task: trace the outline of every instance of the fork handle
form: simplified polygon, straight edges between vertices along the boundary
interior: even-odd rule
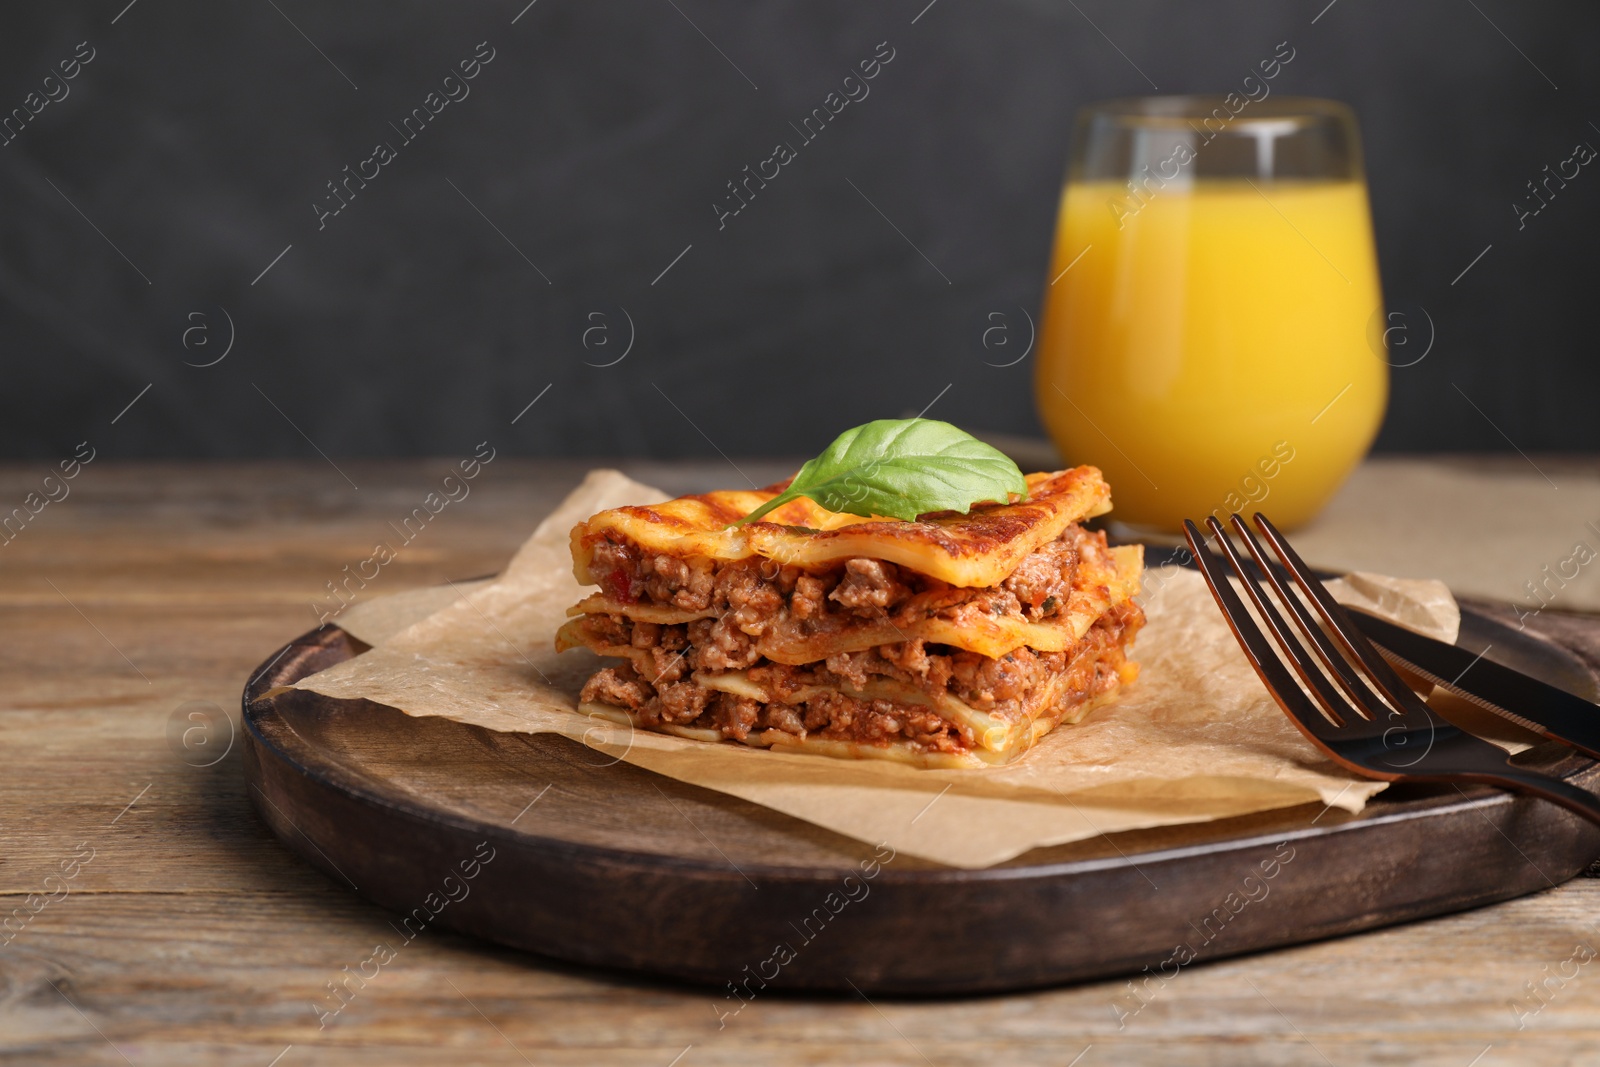
[[[1480,780],[1493,784],[1501,785],[1551,801],[1600,826],[1600,797],[1563,779],[1514,767],[1495,770],[1492,775],[1484,775]]]

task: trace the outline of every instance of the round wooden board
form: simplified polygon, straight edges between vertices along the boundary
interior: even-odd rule
[[[274,833],[315,867],[393,912],[401,938],[433,923],[566,961],[639,970],[713,985],[727,1011],[768,987],[918,994],[962,994],[1008,990],[1152,969],[1168,976],[1185,963],[1318,939],[1477,906],[1552,887],[1582,871],[1600,851],[1600,830],[1552,805],[1483,788],[1392,787],[1356,816],[1312,805],[1198,825],[1128,833],[1034,851],[985,871],[958,870],[887,852],[740,799],[663,778],[560,737],[498,733],[439,718],[418,718],[366,701],[338,701],[299,691],[264,695],[362,651],[365,647],[331,625],[300,637],[259,669],[244,691],[244,762],[255,807]],[[1495,642],[1497,658],[1592,697],[1600,686],[1583,657],[1468,610],[1462,644]],[[1545,744],[1518,758],[1592,789],[1600,784],[1600,766],[1562,746]]]

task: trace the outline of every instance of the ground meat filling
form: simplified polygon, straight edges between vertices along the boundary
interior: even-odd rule
[[[1133,603],[1110,610],[1070,651],[1053,653],[1020,648],[998,659],[916,638],[833,656],[797,667],[768,661],[756,648],[762,637],[842,632],[861,620],[887,619],[897,627],[937,616],[962,624],[976,613],[1044,620],[1065,611],[1080,560],[1087,558],[1100,570],[1110,569],[1105,537],[1073,524],[1057,539],[1026,556],[1000,586],[974,589],[956,587],[880,559],[855,558],[822,569],[803,569],[760,558],[724,562],[647,552],[630,542],[602,540],[594,544],[590,570],[607,596],[622,603],[659,605],[708,615],[678,625],[634,621],[621,614],[590,613],[582,624],[595,644],[627,649],[628,663],[595,673],[582,690],[582,699],[626,708],[645,726],[673,725],[714,731],[726,738],[761,742],[765,732],[873,744],[904,742],[923,752],[968,752],[978,743],[969,727],[950,721],[925,704],[867,696],[874,682],[895,682],[935,697],[950,696],[1005,723],[1059,722],[1118,684],[1126,647],[1144,619]],[[709,688],[694,681],[695,672],[717,673],[742,670],[772,698],[766,702]]]
[[[773,729],[796,738],[810,737],[881,745],[904,740],[920,751],[962,753],[973,748],[971,733],[922,706],[878,699],[862,699],[829,690],[797,703],[766,702],[706,688],[689,681],[654,686],[640,676],[630,664],[598,671],[586,684],[580,698],[628,709],[642,726],[657,728],[667,724],[714,730],[723,737],[746,742],[752,734]]]
[[[846,622],[851,618],[893,618],[899,625],[909,621],[907,613],[955,615],[965,609],[1042,621],[1065,610],[1080,557],[1089,552],[1103,558],[1107,550],[1103,533],[1092,534],[1073,523],[1057,539],[1028,554],[997,588],[961,589],[882,560],[857,558],[820,570],[807,570],[756,558],[718,563],[705,558],[688,559],[644,551],[634,544],[603,539],[594,544],[590,569],[606,596],[626,604],[651,604],[730,617],[734,627],[751,636],[762,636],[777,618]]]
[[[722,661],[727,654],[719,645],[702,646],[685,626],[659,626],[610,616],[606,625],[617,627],[610,642],[636,648],[630,664],[598,671],[583,688],[581,699],[627,708],[645,726],[675,725],[714,730],[724,737],[745,741],[753,734],[773,729],[789,735],[881,745],[901,740],[920,752],[967,752],[976,745],[970,729],[946,719],[925,705],[839,693],[841,685],[859,692],[874,677],[890,678],[932,693],[944,692],[1010,723],[1043,720],[1053,726],[1118,684],[1127,646],[1145,620],[1138,606],[1128,602],[1106,613],[1071,651],[1054,653],[1020,649],[999,659],[915,640],[830,657],[824,662],[795,667],[759,660],[748,674],[774,698],[766,703],[702,686],[688,678],[695,660]]]

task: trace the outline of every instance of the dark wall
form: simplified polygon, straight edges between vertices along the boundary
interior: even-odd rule
[[[1228,90],[1286,39],[1297,51],[1274,91],[1338,97],[1355,105],[1364,127],[1386,299],[1437,336],[1426,360],[1397,371],[1383,448],[1571,450],[1600,448],[1592,317],[1600,167],[1587,168],[1520,232],[1512,202],[1581,140],[1599,147],[1600,6],[1574,3],[1441,2],[1116,3],[1105,0],[810,2],[503,0],[473,3],[100,0],[19,7],[0,34],[0,109],[19,107],[84,40],[94,56],[0,152],[0,456],[61,457],[87,437],[113,457],[464,454],[482,438],[527,454],[808,453],[856,421],[919,411],[951,384],[931,413],[978,430],[1038,433],[1030,396],[1031,360],[1003,369],[980,342],[988,313],[1038,308],[1072,115],[1083,102],[1123,94]],[[894,57],[855,102],[721,230],[714,205],[746,164],[754,165],[883,41]],[[492,59],[409,144],[394,127],[483,42]],[[365,161],[382,140],[397,153],[340,213],[318,220],[328,182]]]

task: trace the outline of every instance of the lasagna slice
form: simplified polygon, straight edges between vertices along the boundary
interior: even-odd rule
[[[1092,706],[1138,675],[1126,653],[1144,618],[1136,603],[1143,555],[1139,546],[1108,548],[1103,534],[1086,531],[1080,522],[1110,510],[1109,491],[1095,467],[1028,475],[1028,500],[920,516],[916,522],[864,518],[825,510],[810,499],[796,499],[745,527],[730,525],[783,490],[725,491],[599,513],[572,530],[571,546],[577,580],[599,590],[573,607],[557,638],[558,651],[580,646],[624,662],[593,674],[580,693],[582,711],[681,736],[845,757],[886,757],[924,766],[972,766],[1011,762],[1057,724],[1078,722]]]

